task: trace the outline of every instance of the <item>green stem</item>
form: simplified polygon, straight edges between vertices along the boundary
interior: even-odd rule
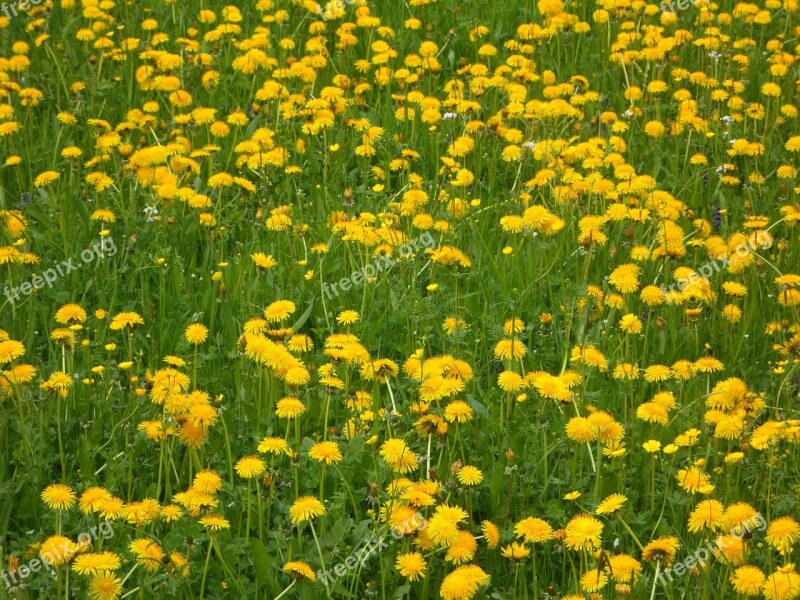
[[[652,600],[655,596],[656,585],[658,580],[660,568],[660,561],[657,561],[656,565],[656,569],[653,582],[653,585],[650,596],[650,600]]]
[[[322,551],[315,529],[311,520],[309,523],[315,543],[316,547],[319,557],[322,571],[326,573],[326,568]],[[330,589],[326,578],[323,578],[323,583],[325,587],[328,597],[331,597]]]
[[[288,587],[279,594],[274,600],[278,600],[281,598],[296,584],[297,580],[293,580]]]
[[[205,585],[212,549],[211,538],[209,538],[209,542],[208,547],[207,554],[204,567],[201,581],[200,596],[200,600],[203,600],[204,597]]]

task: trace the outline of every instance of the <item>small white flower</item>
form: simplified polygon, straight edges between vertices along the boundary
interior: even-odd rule
[[[157,208],[154,206],[151,207],[149,206],[143,209],[145,216],[146,222],[154,222],[159,213]]]

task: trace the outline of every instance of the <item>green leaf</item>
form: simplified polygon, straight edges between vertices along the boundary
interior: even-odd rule
[[[314,303],[313,298],[309,303],[309,305],[305,312],[301,315],[292,327],[293,331],[299,331],[300,327],[306,322],[310,315],[313,309]]]
[[[344,458],[346,464],[351,464],[357,462],[363,458],[363,452],[365,445],[365,441],[363,435],[357,435],[350,440],[345,447]]]
[[[250,538],[250,549],[255,571],[256,580],[259,585],[269,583],[275,590],[275,584],[274,575],[276,568],[272,557],[267,552],[262,542],[256,538]]]
[[[353,529],[354,520],[348,517],[342,517],[335,523],[325,538],[325,543],[328,545],[337,545],[342,542],[347,534]]]
[[[92,463],[88,453],[87,445],[88,441],[84,440],[77,450],[78,462],[85,478],[91,477],[93,473]]]
[[[412,586],[408,585],[404,585],[396,588],[393,598],[402,598],[407,594],[408,594]]]

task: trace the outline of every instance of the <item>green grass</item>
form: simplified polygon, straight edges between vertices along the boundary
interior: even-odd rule
[[[17,287],[54,265],[71,259],[81,267],[15,302],[0,294],[0,554],[6,567],[35,558],[40,544],[60,531],[73,540],[105,519],[98,511],[52,510],[40,498],[46,486],[63,482],[78,494],[99,485],[128,505],[152,498],[162,507],[180,501],[199,469],[212,469],[222,478],[212,503],[174,521],[111,515],[114,535],[93,545],[119,554],[120,595],[129,598],[318,598],[327,593],[321,582],[297,581],[280,569],[290,560],[329,570],[389,530],[381,511],[403,502],[387,490],[397,478],[440,482],[431,506],[409,507],[430,521],[439,505],[461,506],[468,516],[458,527],[478,538],[475,554],[464,559],[492,576],[475,598],[560,598],[591,591],[584,574],[598,568],[610,579],[597,596],[633,598],[733,598],[733,565],[714,559],[695,573],[664,583],[654,579],[667,566],[640,548],[660,536],[676,536],[680,562],[734,524],[715,519],[710,528],[690,532],[690,516],[702,500],[748,504],[768,522],[796,514],[798,499],[798,307],[779,303],[800,263],[797,239],[797,152],[787,142],[797,134],[795,66],[771,74],[777,48],[797,59],[795,12],[770,5],[771,23],[755,25],[728,3],[681,11],[675,24],[652,8],[618,8],[604,24],[593,2],[568,2],[562,31],[527,40],[521,24],[544,25],[552,2],[373,2],[367,9],[347,4],[344,17],[320,22],[302,3],[260,1],[241,6],[240,32],[213,41],[203,37],[221,23],[224,3],[102,3],[99,15],[65,0],[40,15],[18,16],[0,30],[0,57],[27,54],[31,65],[18,71],[0,61],[0,122],[0,286]],[[333,582],[328,593],[337,598],[436,598],[456,564],[415,534],[394,540]],[[310,380],[293,386],[283,371],[248,358],[243,328],[275,300],[291,300],[297,308],[278,325],[309,336],[314,349],[297,355]],[[683,293],[672,302],[647,307],[638,294],[646,285],[672,285],[681,275],[675,269],[713,264],[719,237],[732,250],[754,231],[769,230],[772,247],[754,250],[745,269],[715,268],[705,299]],[[438,253],[423,253],[329,299],[321,290],[369,264],[388,235],[418,238],[424,232],[469,257],[470,267],[444,264]],[[168,356],[182,357],[189,391],[206,392],[215,420],[192,450],[175,434],[203,398],[193,396],[172,413],[153,398],[152,382]],[[573,550],[569,538],[527,545],[531,554],[516,563],[500,554],[516,537],[515,524],[533,515],[559,530],[583,513],[594,514],[605,526],[591,549]],[[775,591],[798,554],[772,540],[778,525],[747,540],[742,561],[767,575],[767,599],[800,597],[800,585],[785,597]],[[460,389],[421,405],[428,384],[403,367],[413,355],[463,360],[473,372]],[[0,590],[0,598],[84,598],[95,580],[64,565],[54,577],[34,572],[21,588]],[[716,357],[725,370],[656,382],[612,376],[622,362],[646,367]],[[599,409],[625,429],[619,444],[567,435],[567,423]],[[181,108],[142,76],[160,57],[151,49],[182,58],[171,73],[193,103]],[[252,168],[237,162],[243,143],[264,127],[287,156],[283,164]],[[246,481],[233,466],[271,435],[286,439],[293,455],[263,456],[268,474]],[[640,51],[657,25],[653,40],[692,34],[656,59],[634,56],[624,68],[614,57],[626,31],[642,34],[627,47]],[[475,418],[429,437],[416,423],[426,414],[441,418],[449,401],[467,401]],[[248,120],[220,138],[185,116],[200,108],[215,108],[217,121],[240,109]],[[129,543],[145,537],[188,560],[189,569],[138,560]],[[551,236],[530,218],[522,231],[505,230],[500,221],[534,206],[544,207],[564,225]],[[417,468],[401,475],[379,453],[390,438],[401,438],[420,459]],[[494,351],[512,317],[523,320],[524,358],[505,360]],[[630,213],[601,222],[602,243],[581,245],[582,218],[616,214],[620,205],[649,210],[640,220]],[[304,129],[334,84],[342,87],[332,126],[314,134]],[[581,375],[568,397],[556,403],[532,383],[542,375]],[[288,509],[302,495],[323,499],[327,512],[309,524],[292,524]],[[713,412],[715,385],[736,376],[752,395]],[[636,410],[662,391],[676,398],[663,423],[647,423]],[[80,305],[89,318],[64,339],[54,315],[66,304]],[[615,581],[607,561],[618,553],[630,554],[642,568],[633,581]],[[396,570],[397,557],[416,550],[428,563],[420,580],[411,582]],[[322,440],[335,440],[344,458],[335,468],[315,463],[308,450]],[[682,488],[675,476],[695,464],[715,487],[698,494]],[[150,174],[136,161],[143,149],[171,145],[175,154]],[[642,270],[632,292],[621,293],[608,276],[632,261]],[[104,234],[115,242],[115,254],[83,264],[79,256]],[[361,156],[359,121],[382,128],[373,156]],[[250,74],[232,67],[251,44],[269,60]],[[299,397],[307,411],[295,420],[276,416],[276,402],[287,396]],[[76,36],[103,21],[112,44],[105,51]],[[399,369],[386,383],[369,376],[369,362],[389,358]],[[315,43],[326,57],[302,77],[288,77],[291,65],[313,56]],[[597,515],[598,502],[614,492],[628,497],[619,514]],[[63,398],[40,386],[58,370],[73,380]],[[422,42],[434,42],[438,68],[415,70]],[[484,475],[478,486],[461,485],[456,475],[460,465],[475,465]],[[575,360],[574,349],[589,346],[603,354],[604,369]],[[208,178],[220,172],[243,178],[253,186],[210,187]],[[9,227],[21,194],[29,192],[24,232]],[[678,131],[683,89],[696,104],[695,119]],[[172,428],[164,441],[149,439],[138,426],[148,420]],[[145,323],[116,331],[109,325],[120,312],[136,312]],[[280,232],[265,225],[273,209],[290,211],[292,224]],[[255,100],[268,79],[287,87],[282,99]],[[194,347],[183,334],[192,322],[208,327],[208,339]],[[168,193],[172,174],[175,188],[209,197],[204,207]],[[677,231],[673,256],[658,254],[665,226]],[[480,527],[487,520],[500,528],[500,544],[490,549]],[[512,162],[501,158],[507,145],[540,144]],[[524,378],[521,388],[505,393],[497,383],[501,372]],[[230,527],[215,533],[199,521],[208,514],[223,515]],[[624,334],[617,325],[625,314],[641,319],[641,333]],[[417,187],[428,196],[423,206],[405,207],[402,196]],[[739,418],[739,430],[722,438],[712,422]],[[278,266],[260,271],[251,257],[257,251],[274,256]],[[343,333],[355,334],[342,356],[326,350]],[[425,119],[419,99],[438,100],[439,119]],[[378,85],[376,75],[386,65],[408,74]],[[462,157],[447,149],[468,134],[475,147]],[[694,428],[698,439],[669,453],[663,449]],[[337,48],[344,21],[353,23],[353,45]],[[4,357],[5,338],[23,343],[24,356]],[[30,382],[12,382],[20,364],[37,369]],[[442,325],[448,317],[463,319],[467,329],[449,334]],[[732,155],[735,138],[764,146]],[[360,391],[372,397],[358,412],[347,404]],[[38,105],[25,106],[23,88],[42,92]],[[336,323],[343,310],[359,311],[357,324]],[[650,120],[665,124],[663,138],[644,132]],[[475,176],[468,186],[453,185],[461,167]],[[747,286],[743,298],[726,293],[726,281]],[[98,171],[111,179],[102,190],[86,177]],[[113,212],[113,224],[91,219],[97,208]],[[766,97],[760,86],[776,82],[781,98]],[[201,7],[216,12],[216,23],[201,23]],[[33,184],[47,170],[60,174],[52,183]],[[742,309],[739,322],[730,322],[726,304]],[[668,90],[651,94],[647,84],[662,79]],[[126,36],[140,40],[135,50],[119,49]],[[26,263],[11,248],[38,256],[37,264]],[[395,117],[403,105],[416,110],[408,121]],[[559,97],[579,110],[569,116],[554,99]],[[361,69],[381,51],[387,43],[392,54]],[[663,445],[654,455],[641,448],[650,439]],[[531,182],[546,169],[554,173],[542,186]],[[762,446],[759,435],[774,424],[776,433]],[[78,159],[61,156],[70,145],[83,151]],[[212,69],[220,79],[207,87],[202,76]],[[479,24],[489,28],[480,40],[469,36]],[[8,136],[1,126],[14,121],[21,130]],[[453,97],[460,81],[467,111]],[[77,117],[73,125],[56,118],[63,111]],[[718,99],[721,89],[742,103]],[[339,382],[321,380],[328,367]],[[539,156],[548,140],[557,150]]]

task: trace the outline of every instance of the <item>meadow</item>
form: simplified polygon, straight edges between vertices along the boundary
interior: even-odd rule
[[[626,0],[245,0],[235,5],[213,0],[19,0],[0,4],[0,598],[27,599],[543,599],[799,599],[800,407],[800,122],[800,5],[797,0],[663,2]]]

